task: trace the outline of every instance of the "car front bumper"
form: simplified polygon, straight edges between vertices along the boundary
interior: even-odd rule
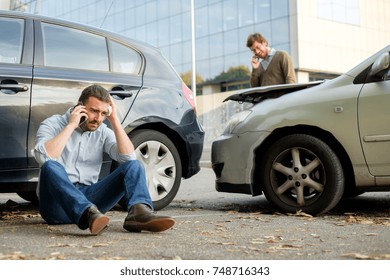
[[[253,172],[255,164],[255,150],[269,134],[265,132],[248,132],[241,134],[223,135],[218,138],[212,143],[211,154],[211,161],[213,170],[216,176],[216,190],[220,192],[239,193],[253,194],[252,184]]]

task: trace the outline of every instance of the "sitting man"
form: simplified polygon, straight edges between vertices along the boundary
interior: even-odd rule
[[[175,222],[171,217],[156,215],[153,211],[153,205],[148,190],[144,168],[136,158],[133,144],[125,132],[117,115],[116,106],[108,92],[102,86],[92,85],[83,90],[79,99],[79,105],[70,109],[63,115],[55,115],[44,120],[38,129],[34,154],[37,161],[41,166],[38,194],[39,202],[39,209],[42,217],[48,224],[76,224],[81,229],[89,229],[92,235],[96,235],[102,232],[109,224],[109,219],[104,213],[108,211],[124,196],[128,209],[128,214],[124,221],[123,228],[132,232],[148,231],[159,232],[171,228]],[[103,159],[103,152],[107,153],[112,158],[121,165],[104,179],[98,181]],[[107,117],[113,129],[108,128],[103,122]]]

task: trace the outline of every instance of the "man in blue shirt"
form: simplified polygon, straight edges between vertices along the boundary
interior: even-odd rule
[[[128,213],[123,225],[124,229],[133,232],[139,232],[143,230],[157,232],[166,230],[172,227],[175,222],[171,217],[156,215],[153,211],[153,205],[148,191],[144,168],[136,158],[133,144],[122,127],[116,112],[116,106],[108,92],[102,87],[95,84],[84,89],[79,99],[79,105],[67,111],[65,115],[55,115],[43,121],[38,129],[34,155],[41,167],[38,192],[40,213],[44,220],[50,224],[76,224],[81,229],[89,229],[94,236],[100,233],[109,225],[109,218],[103,214],[111,209],[123,196],[128,206]],[[121,165],[104,179],[98,181],[104,152]],[[108,128],[103,122],[106,118],[110,121],[112,129]]]

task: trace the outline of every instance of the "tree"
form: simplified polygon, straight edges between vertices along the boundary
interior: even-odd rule
[[[181,76],[181,77],[184,82],[187,86],[191,86],[192,84],[192,71],[188,71],[179,75]],[[198,74],[196,74],[196,83],[199,84],[203,83],[203,78]]]
[[[251,73],[247,66],[241,65],[239,66],[229,68],[226,72],[223,72],[210,81],[214,82],[231,81],[243,80],[250,79]]]

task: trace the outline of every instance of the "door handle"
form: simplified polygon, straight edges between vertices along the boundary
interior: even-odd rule
[[[116,90],[112,90],[114,91],[110,91],[109,94],[113,96],[116,96],[122,99],[132,97],[134,93],[134,91],[126,91]]]
[[[24,92],[29,90],[28,86],[23,84],[0,84],[0,90],[6,90],[2,93],[9,94],[15,94],[19,92]]]

